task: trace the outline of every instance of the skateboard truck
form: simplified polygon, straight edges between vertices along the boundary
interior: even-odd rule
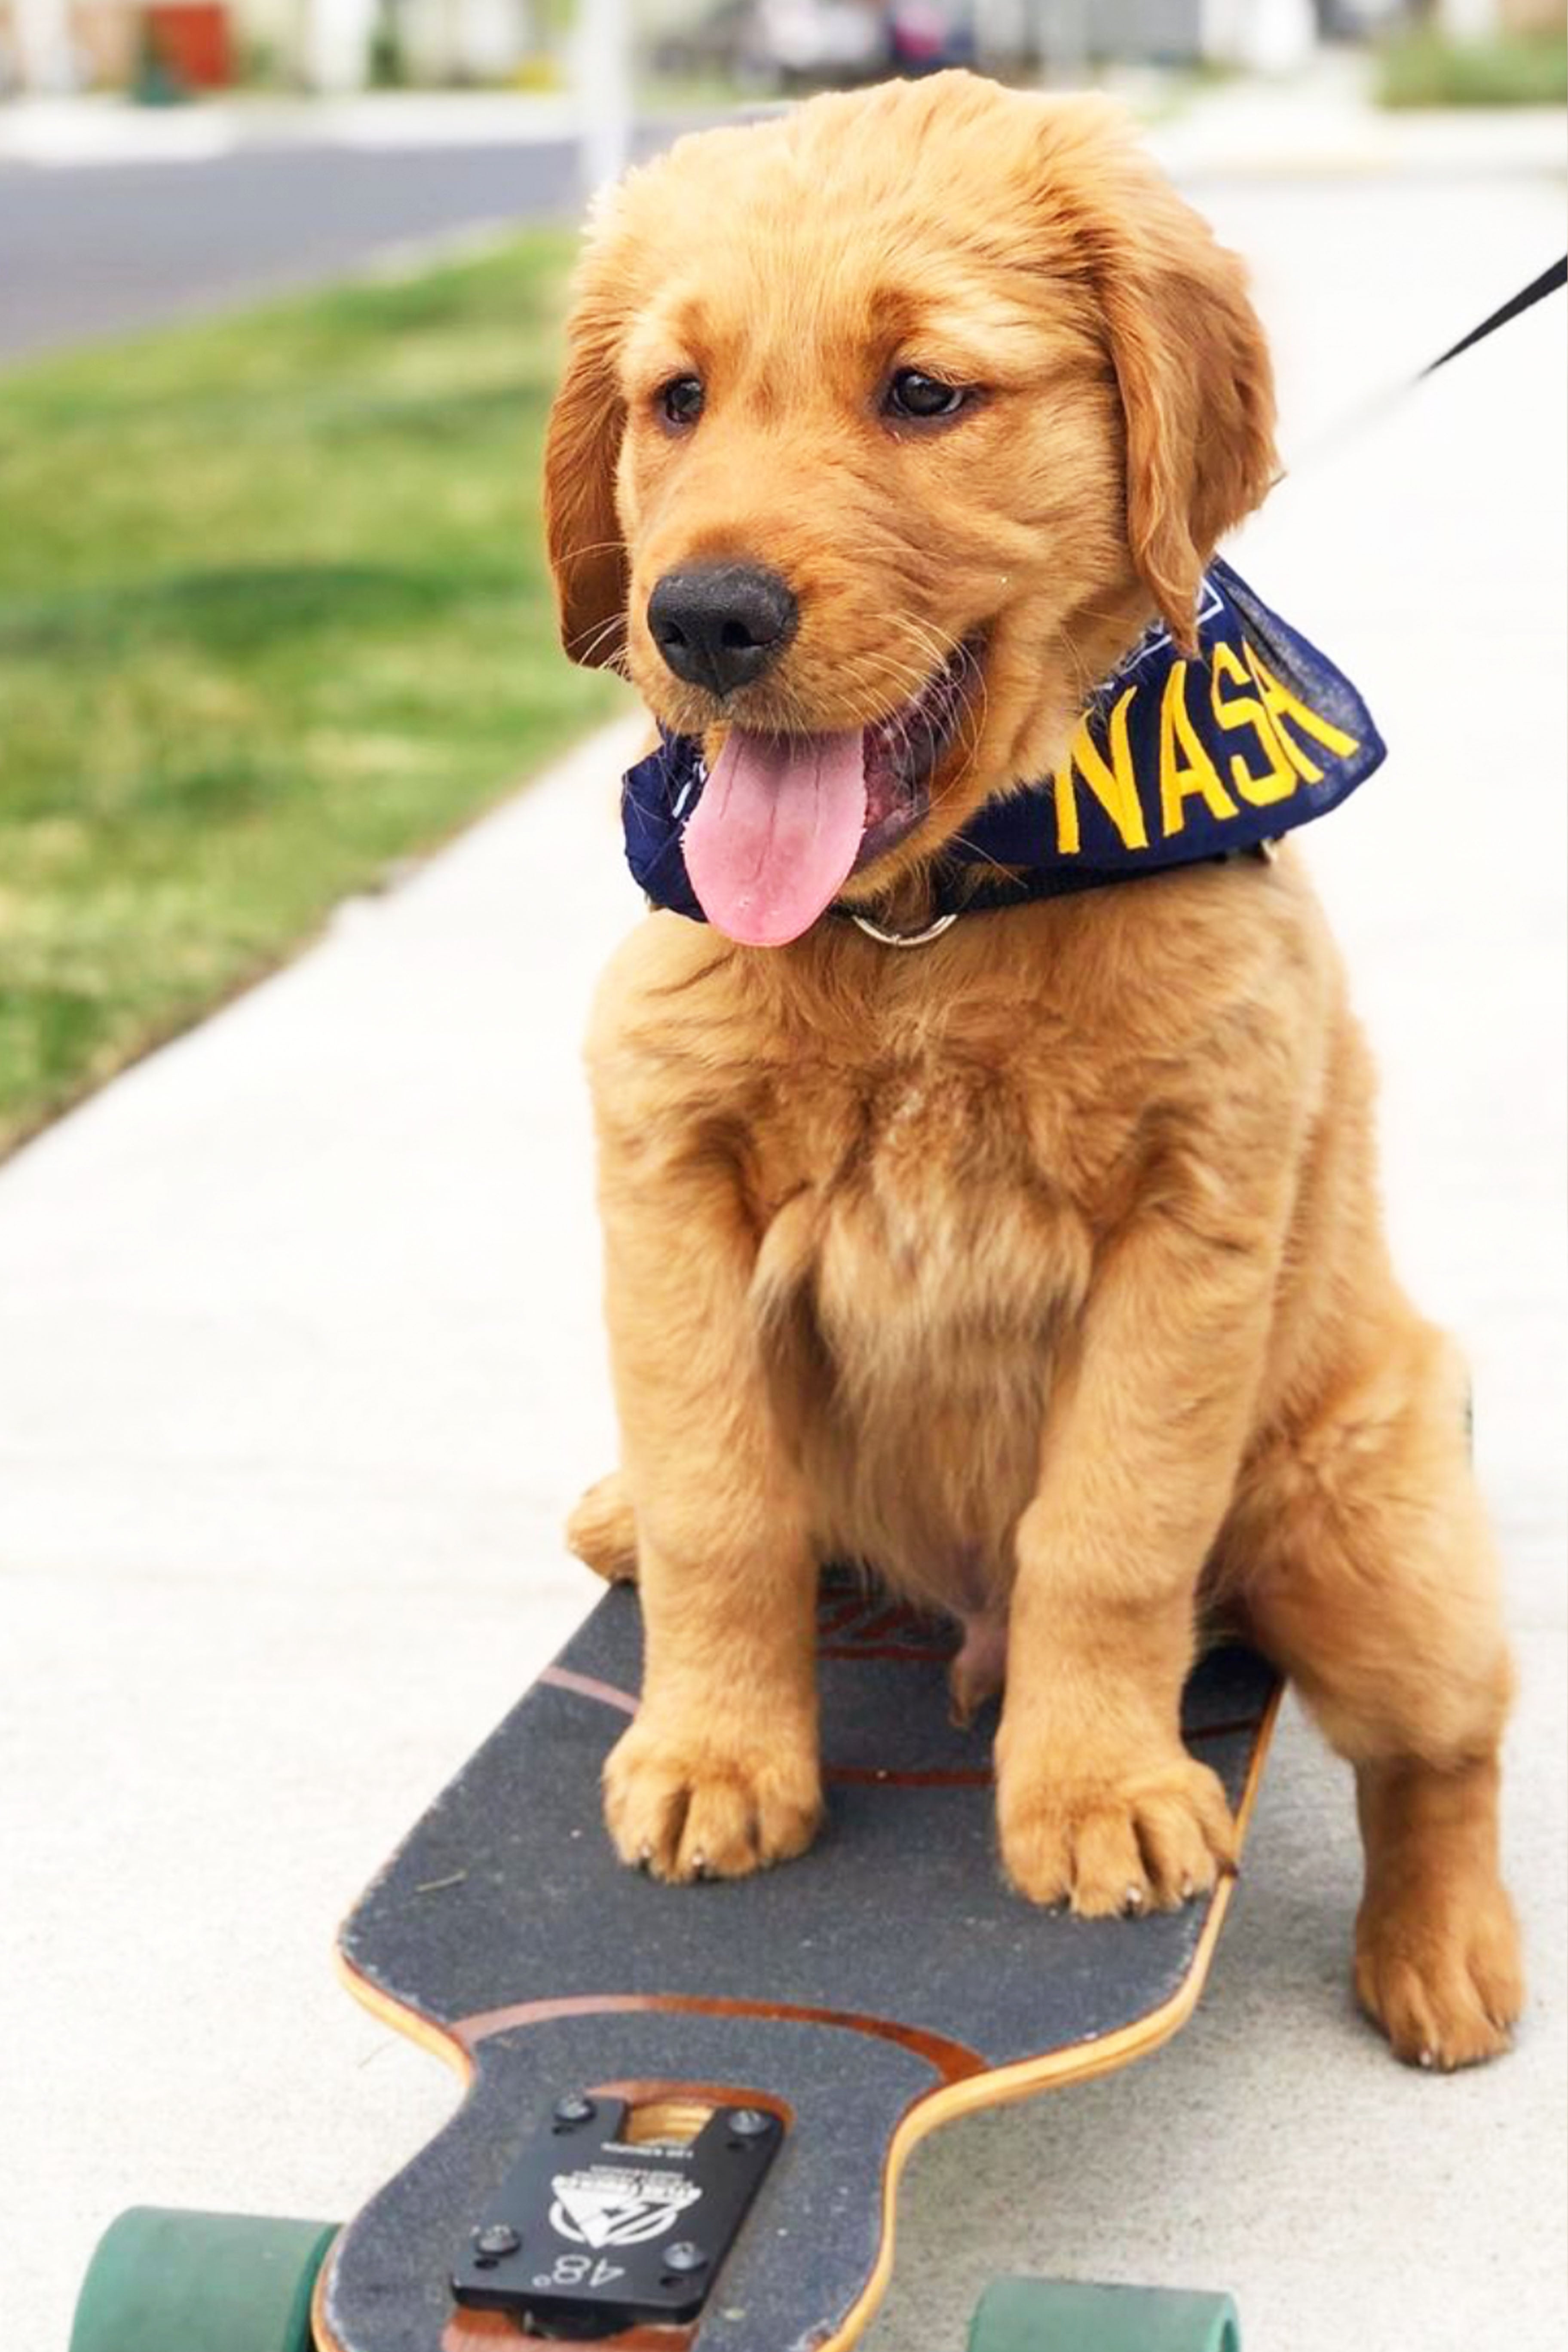
[[[629,2105],[620,2097],[572,2093],[557,2100],[547,2125],[532,2136],[471,2231],[450,2278],[455,2299],[466,2307],[505,2312],[554,2340],[593,2340],[640,2324],[682,2324],[695,2319],[784,2135],[780,2116],[763,2107],[716,2106],[689,2137],[626,2138]]]

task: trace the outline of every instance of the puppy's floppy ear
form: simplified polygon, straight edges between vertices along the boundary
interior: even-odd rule
[[[614,665],[624,648],[629,569],[615,501],[615,475],[626,416],[614,364],[624,317],[611,257],[597,247],[589,255],[569,325],[566,370],[549,417],[543,467],[543,510],[547,548],[554,582],[562,640],[570,657],[587,667]]]
[[[1263,331],[1247,295],[1244,268],[1138,151],[1115,119],[1098,110],[1068,181],[1066,213],[1103,323],[1125,421],[1127,535],[1136,569],[1179,646],[1193,648],[1198,583],[1217,541],[1263,499],[1275,473],[1273,370]]]

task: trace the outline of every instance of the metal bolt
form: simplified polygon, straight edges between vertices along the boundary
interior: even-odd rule
[[[555,2121],[565,2125],[575,2126],[585,2123],[595,2116],[596,2110],[595,2103],[580,2094],[566,2095],[556,2102],[553,2111]]]
[[[671,2273],[690,2273],[708,2266],[709,2258],[705,2251],[692,2242],[679,2242],[666,2249],[663,2258],[664,2267]]]
[[[726,2120],[729,2129],[734,2137],[743,2139],[755,2139],[766,2136],[772,2126],[773,2118],[764,2112],[751,2107],[730,2111]]]
[[[512,2227],[505,2222],[487,2225],[476,2233],[475,2243],[479,2255],[494,2259],[508,2256],[517,2252],[521,2244],[521,2234]]]

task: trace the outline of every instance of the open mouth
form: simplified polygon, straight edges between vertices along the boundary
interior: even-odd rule
[[[977,640],[963,644],[911,699],[894,713],[859,728],[815,734],[765,735],[731,726],[683,837],[683,852],[691,885],[710,921],[731,939],[747,945],[781,946],[803,935],[828,907],[846,880],[903,841],[930,811],[931,780],[956,740],[980,671]]]

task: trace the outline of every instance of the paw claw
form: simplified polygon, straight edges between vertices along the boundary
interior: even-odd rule
[[[1449,2073],[1506,2052],[1524,2000],[1517,1927],[1506,1892],[1494,1881],[1435,1886],[1428,1881],[1401,1894],[1400,1900],[1365,1905],[1357,1927],[1355,1987],[1363,2009],[1386,2033],[1397,2056],[1426,2071]]]
[[[666,1882],[738,1877],[800,1853],[810,1843],[820,1816],[820,1781],[811,1741],[790,1742],[775,1732],[764,1747],[736,1739],[722,1744],[710,1735],[700,1745],[665,1737],[640,1716],[613,1751],[605,1769],[605,1813],[611,1836],[623,1860]]]
[[[1130,1772],[1123,1782],[1066,1783],[1047,1766],[1004,1769],[998,1795],[1004,1864],[1018,1891],[1042,1906],[1067,1902],[1081,1916],[1140,1915],[1152,1908],[1171,1908],[1213,1888],[1219,1874],[1233,1864],[1235,1833],[1220,1784],[1209,1769],[1183,1754],[1177,1761]]]

